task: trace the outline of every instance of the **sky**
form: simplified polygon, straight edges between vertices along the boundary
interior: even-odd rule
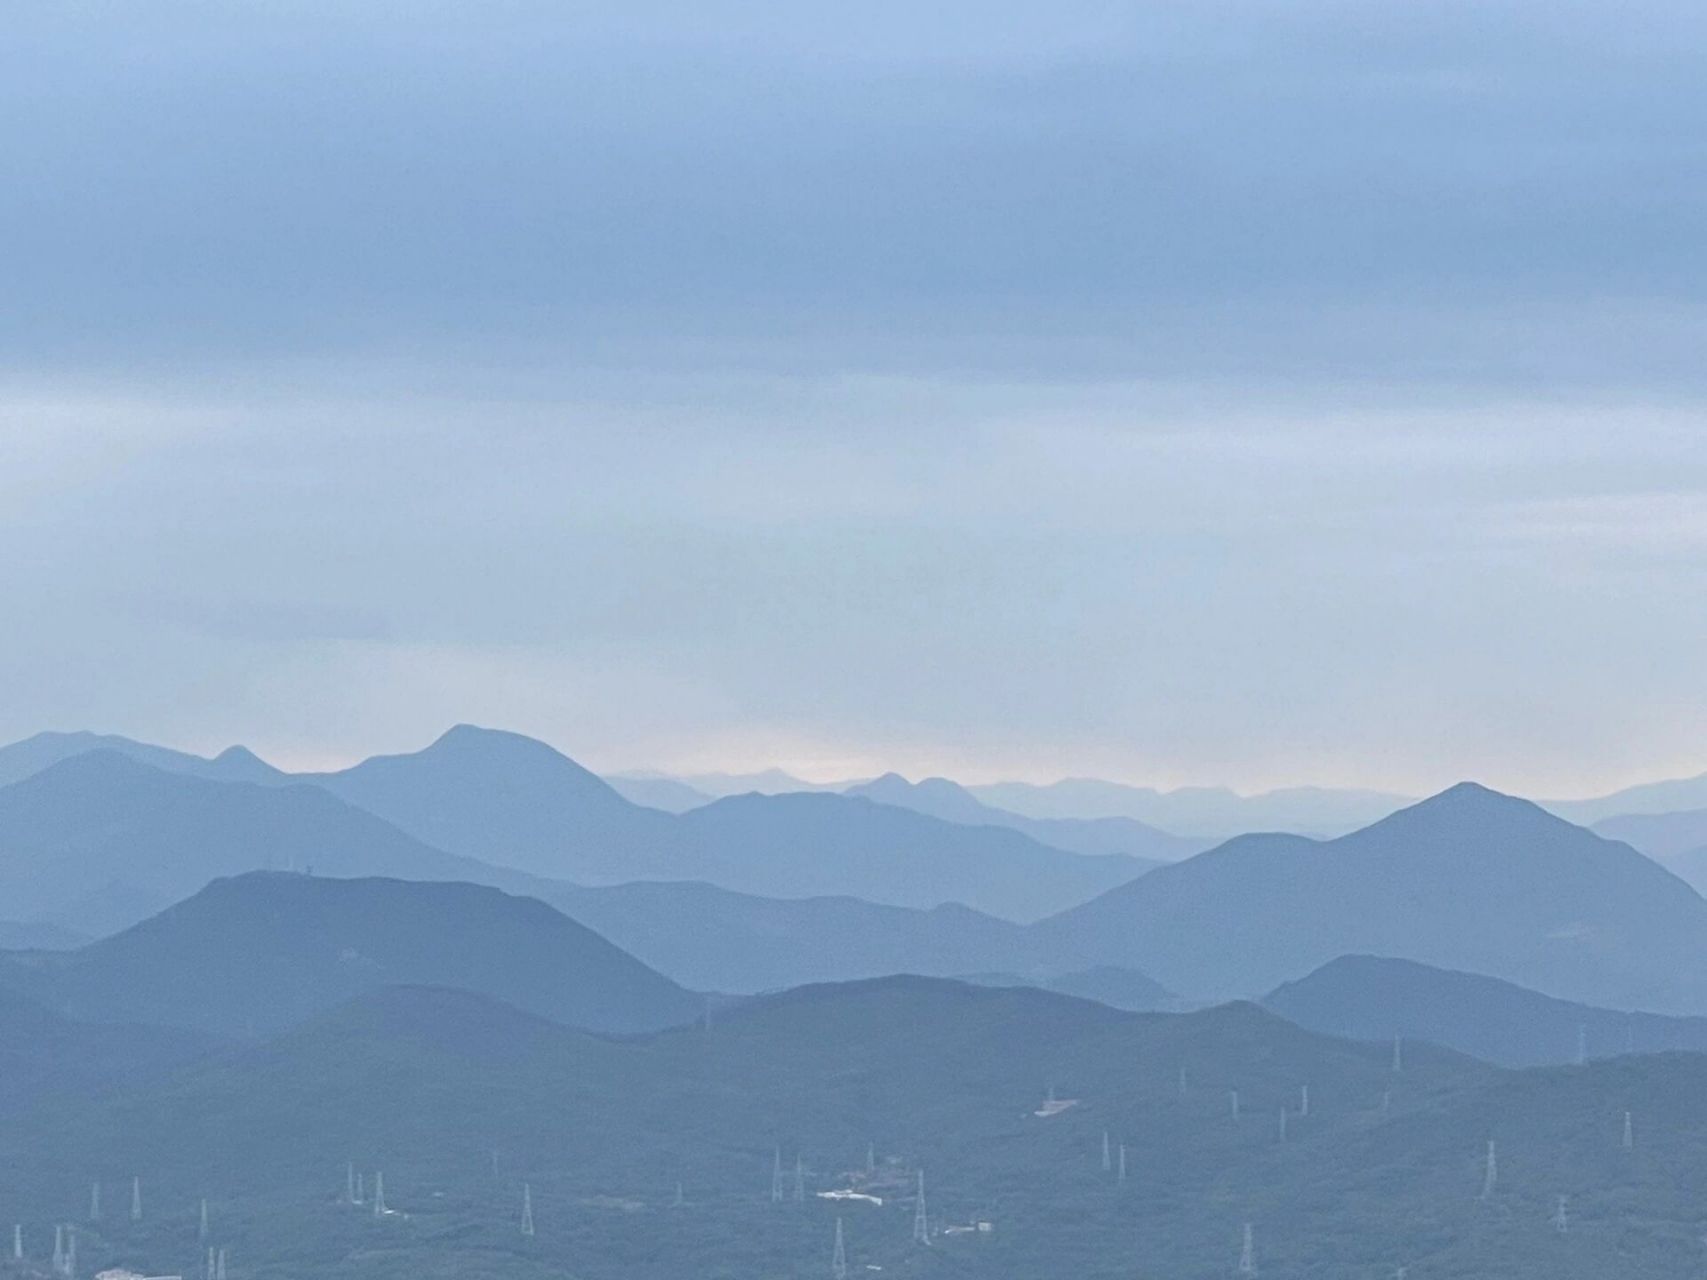
[[[0,737],[84,727],[210,751],[239,740],[281,764],[314,767],[421,745],[458,720],[528,731],[600,769],[741,770],[777,764],[818,779],[896,770],[977,780],[1095,775],[1155,785],[1362,785],[1419,794],[1467,777],[1526,794],[1570,797],[1707,769],[1707,364],[1706,11],[1685,3],[963,2],[810,6],[758,3],[21,2],[0,54]]]

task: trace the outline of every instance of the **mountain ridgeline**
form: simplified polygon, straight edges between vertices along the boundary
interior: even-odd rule
[[[648,1031],[692,1021],[702,1010],[702,1001],[577,922],[539,901],[472,884],[328,878],[303,874],[258,872],[216,881],[194,896],[129,929],[71,952],[0,956],[0,984],[73,1018],[102,1023],[137,1021],[244,1037],[280,1031],[365,992],[392,985],[440,985],[488,995],[566,1025],[617,1033]]]
[[[1558,997],[1601,1005],[1682,1013],[1707,1009],[1707,903],[1683,881],[1633,850],[1560,820],[1530,803],[1465,783],[1350,835],[1326,842],[1281,835],[1249,835],[1141,878],[1038,925],[1044,938],[1075,945],[1099,962],[1134,967],[1186,996],[1206,999],[1257,996],[1347,954],[1382,955],[1493,976]]]

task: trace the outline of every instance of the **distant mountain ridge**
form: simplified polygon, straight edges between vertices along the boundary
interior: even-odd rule
[[[1683,881],[1631,849],[1575,827],[1529,803],[1463,783],[1348,836],[1325,842],[1284,835],[1250,835],[1151,874],[1038,925],[1041,934],[1089,952],[1100,962],[1135,967],[1188,997],[1211,998],[1265,992],[1345,954],[1379,954],[1483,973],[1556,996],[1596,1004],[1689,1013],[1707,1008],[1707,903]]]
[[[872,781],[849,788],[844,794],[859,796],[964,825],[994,825],[1017,830],[1047,846],[1087,854],[1121,854],[1153,864],[1181,859],[1206,848],[1213,842],[1165,832],[1125,817],[1035,819],[988,805],[958,784],[943,778],[927,778],[915,783],[891,772]]]
[[[1498,1065],[1517,1068],[1561,1064],[1621,1055],[1672,1051],[1707,1052],[1707,1017],[1675,1017],[1612,1010],[1551,998],[1502,980],[1395,959],[1361,955],[1340,957],[1301,979],[1282,985],[1263,999],[1263,1005],[1298,1025],[1326,1034],[1368,1041],[1428,1041]]]
[[[280,872],[256,872],[222,879],[147,921],[72,952],[29,956],[0,955],[0,984],[86,1022],[141,1021],[236,1036],[273,1033],[384,985],[439,984],[484,994],[564,1024],[604,1032],[650,1031],[690,1022],[701,1012],[702,1000],[642,964],[599,935],[543,903],[468,883],[329,878]]]

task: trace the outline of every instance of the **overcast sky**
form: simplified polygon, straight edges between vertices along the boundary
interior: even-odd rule
[[[418,746],[458,719],[534,732],[598,768],[945,772],[968,780],[1094,774],[1148,783],[1363,784],[1420,793],[1468,776],[1527,794],[1580,794],[1707,767],[1707,17],[1698,4],[1179,2],[692,3],[19,2],[0,46],[0,738],[82,726],[210,750],[238,740],[289,766]]]

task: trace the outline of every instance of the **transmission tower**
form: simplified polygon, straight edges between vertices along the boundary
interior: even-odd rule
[[[1622,1149],[1627,1152],[1633,1150],[1633,1138],[1632,1115],[1631,1111],[1626,1111],[1624,1115],[1623,1128],[1621,1141]]]
[[[23,1241],[21,1224],[14,1224],[12,1256],[15,1261],[23,1259]]]
[[[918,1173],[918,1181],[913,1230],[913,1241],[918,1244],[930,1245],[924,1186],[924,1176],[922,1168]]]
[[[228,1280],[227,1273],[227,1250],[223,1246],[217,1250],[216,1260],[215,1280]]]
[[[524,1183],[523,1191],[520,1229],[522,1236],[532,1238],[535,1234],[535,1228],[531,1195],[531,1184]]]
[[[130,1209],[130,1221],[135,1222],[142,1221],[142,1197],[139,1177],[133,1177],[132,1191]]]
[[[836,1219],[833,1255],[831,1266],[831,1274],[834,1280],[846,1280],[848,1273],[842,1217]]]
[[[200,1202],[198,1233],[198,1241],[204,1243],[209,1239],[210,1231],[208,1201],[204,1197]]]
[[[1310,1111],[1310,1097],[1308,1084],[1305,1084],[1300,1087],[1300,1104],[1299,1113],[1301,1118],[1309,1117]]]
[[[376,1218],[384,1216],[388,1212],[385,1200],[383,1178],[383,1171],[375,1172],[373,1204],[373,1213]]]
[[[1487,1143],[1483,1186],[1480,1198],[1485,1201],[1492,1199],[1497,1183],[1497,1165],[1496,1148],[1494,1140],[1490,1139]]]

